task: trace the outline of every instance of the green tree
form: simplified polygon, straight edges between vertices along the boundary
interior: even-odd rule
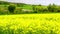
[[[10,5],[9,4],[8,9],[10,12],[10,13],[14,13],[14,11],[16,7],[15,5]]]
[[[36,5],[32,5],[33,12],[36,13],[37,13]]]
[[[36,11],[39,13],[43,13],[48,11],[47,7],[43,6],[36,6]]]
[[[54,3],[53,5],[49,4],[48,7],[48,11],[51,12],[57,12],[57,7]]]

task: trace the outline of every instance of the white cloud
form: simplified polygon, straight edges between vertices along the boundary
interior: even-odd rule
[[[13,2],[23,3],[34,4],[42,4],[47,5],[51,3],[51,4],[54,3],[58,5],[60,5],[60,0],[8,0],[6,1]]]

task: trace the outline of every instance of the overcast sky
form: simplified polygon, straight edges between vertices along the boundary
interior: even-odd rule
[[[7,0],[5,1],[13,2],[22,3],[33,4],[40,4],[47,5],[51,3],[51,4],[56,3],[54,4],[60,5],[60,0]]]

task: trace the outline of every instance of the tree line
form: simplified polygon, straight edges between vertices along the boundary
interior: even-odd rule
[[[53,13],[58,12],[60,12],[60,6],[59,6],[55,4],[48,4],[50,5],[43,7],[45,6],[39,5],[37,6],[33,5],[33,8],[34,12],[39,13],[40,12],[44,13],[47,12],[45,13],[49,12]]]
[[[58,6],[54,4],[49,4],[48,6],[43,6],[43,5],[32,5],[32,10],[31,13],[59,13],[60,12],[60,6]],[[16,8],[15,6],[12,7],[11,5],[9,7],[11,7],[8,9],[10,12],[14,12],[9,9],[13,8],[13,10]],[[26,11],[27,13],[29,13],[29,11]],[[23,10],[21,9],[21,10]],[[13,7],[14,7],[14,8]]]

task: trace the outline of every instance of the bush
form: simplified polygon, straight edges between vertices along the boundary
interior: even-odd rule
[[[48,8],[43,6],[36,6],[35,8],[35,12],[39,13],[43,13],[48,11]]]
[[[10,6],[9,4],[8,9],[10,13],[14,13],[14,11],[16,7],[17,6],[11,5]]]
[[[48,11],[51,12],[57,12],[57,6],[55,4],[51,5],[51,3],[48,7]]]
[[[37,13],[36,5],[32,5],[33,12],[36,13]]]

